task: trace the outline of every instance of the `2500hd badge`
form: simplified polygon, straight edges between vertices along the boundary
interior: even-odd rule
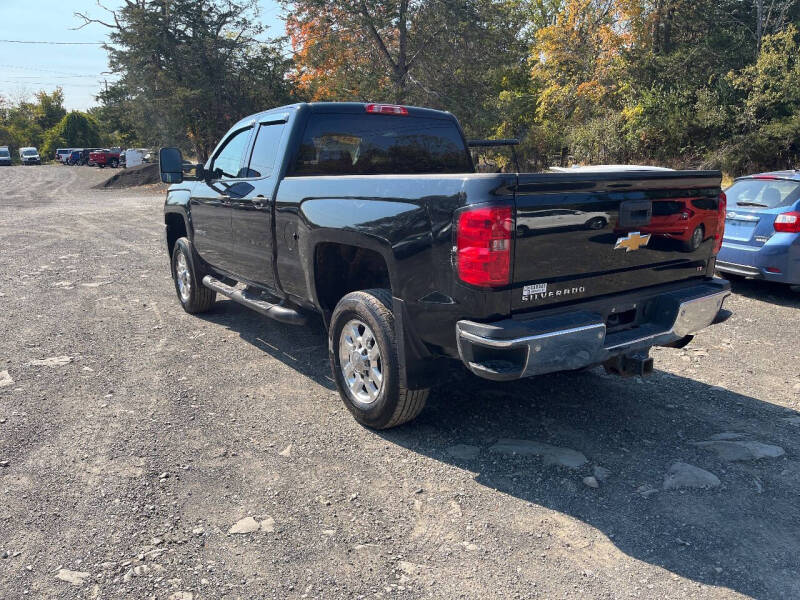
[[[548,290],[548,283],[528,285],[523,287],[522,302],[533,302],[556,297],[574,296],[578,296],[586,293],[586,288],[583,286],[576,286],[553,290]]]

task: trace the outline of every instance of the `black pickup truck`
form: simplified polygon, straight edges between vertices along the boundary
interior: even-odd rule
[[[424,406],[430,386],[454,358],[479,377],[502,381],[602,364],[620,375],[643,375],[652,370],[651,346],[685,346],[697,331],[731,316],[721,305],[730,292],[727,282],[713,277],[715,258],[722,241],[726,204],[719,171],[630,171],[542,174],[477,174],[461,128],[452,114],[428,109],[381,104],[318,103],[284,106],[243,119],[227,133],[205,164],[188,167],[177,148],[163,148],[160,153],[161,180],[171,184],[165,203],[166,237],[178,299],[189,314],[210,310],[218,293],[284,323],[303,325],[311,312],[320,313],[328,332],[333,375],[344,403],[360,423],[375,428],[390,428],[415,418]],[[704,211],[708,218],[691,246],[672,235],[665,224],[689,216],[685,211]]]

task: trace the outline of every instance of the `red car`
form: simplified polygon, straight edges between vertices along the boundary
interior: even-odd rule
[[[116,149],[104,149],[91,152],[89,156],[89,161],[94,164],[102,168],[109,166],[116,169],[120,163],[120,159],[121,151]]]
[[[681,241],[686,251],[694,251],[707,239],[714,237],[717,232],[719,213],[718,198],[685,198],[666,200],[657,200],[653,202],[653,210],[651,222],[648,226],[641,229],[642,233],[647,233]]]

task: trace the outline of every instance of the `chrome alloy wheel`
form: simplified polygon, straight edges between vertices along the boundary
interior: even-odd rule
[[[183,252],[179,252],[177,257],[175,269],[176,279],[180,297],[183,302],[188,302],[191,295],[191,275],[186,256]]]
[[[384,377],[382,360],[379,347],[372,331],[366,324],[356,318],[348,322],[341,331],[339,338],[339,358],[341,371],[346,385],[355,400],[364,405],[371,405],[377,400],[381,391]]]

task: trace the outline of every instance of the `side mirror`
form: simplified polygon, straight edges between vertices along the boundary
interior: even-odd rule
[[[159,152],[159,164],[161,179],[163,183],[181,183],[183,180],[183,160],[179,148],[169,147],[167,148],[161,148]]]

